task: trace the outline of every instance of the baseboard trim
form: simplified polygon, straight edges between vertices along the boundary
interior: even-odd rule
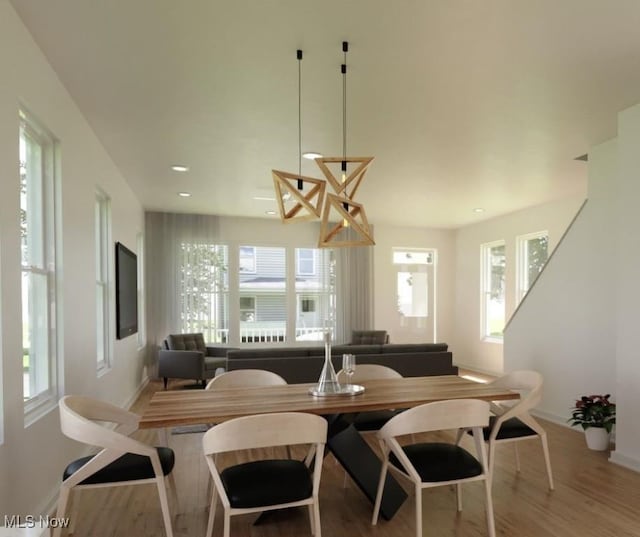
[[[617,452],[618,451],[613,451],[610,456],[609,461],[615,464],[640,473],[640,460],[636,458],[630,457]]]
[[[144,378],[136,390],[123,404],[123,408],[130,409],[141,394],[144,389],[150,381],[150,377],[148,376]]]

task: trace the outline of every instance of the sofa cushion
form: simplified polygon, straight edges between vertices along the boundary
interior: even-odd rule
[[[202,333],[193,333],[189,334],[170,334],[167,339],[167,342],[169,350],[184,350],[199,351],[206,354],[206,347]]]
[[[222,357],[214,357],[204,356],[204,367],[205,371],[215,370],[220,367],[225,368],[227,363],[227,359]]]
[[[448,348],[448,343],[417,343],[415,344],[387,344],[382,346],[382,353],[385,354],[407,353],[434,352],[446,352]]]

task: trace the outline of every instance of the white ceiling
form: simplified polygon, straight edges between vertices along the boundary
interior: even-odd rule
[[[11,0],[15,8],[146,209],[264,217],[276,202],[253,200],[253,195],[272,196],[271,168],[297,172],[298,161],[296,48],[305,50],[302,65],[303,150],[318,150],[326,156],[342,155],[342,120],[341,41],[348,40],[348,155],[376,157],[356,199],[364,204],[370,221],[423,226],[454,227],[585,191],[586,165],[573,160],[592,146],[616,135],[616,112],[640,101],[640,1],[627,0],[285,0]],[[314,162],[303,163],[303,174],[322,177]],[[174,162],[191,166],[187,175],[169,171]],[[192,198],[178,198],[177,191],[192,191]],[[485,207],[483,215],[472,212],[475,207]]]

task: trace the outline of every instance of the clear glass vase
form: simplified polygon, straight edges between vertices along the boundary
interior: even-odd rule
[[[331,360],[331,331],[326,329],[324,334],[325,352],[325,358],[323,367],[316,389],[317,392],[327,394],[340,393],[341,387],[337,379],[337,376]]]

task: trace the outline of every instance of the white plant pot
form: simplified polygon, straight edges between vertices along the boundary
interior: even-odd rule
[[[604,428],[594,427],[590,427],[585,430],[585,436],[588,448],[595,450],[601,451],[609,449],[610,439],[610,433]]]

